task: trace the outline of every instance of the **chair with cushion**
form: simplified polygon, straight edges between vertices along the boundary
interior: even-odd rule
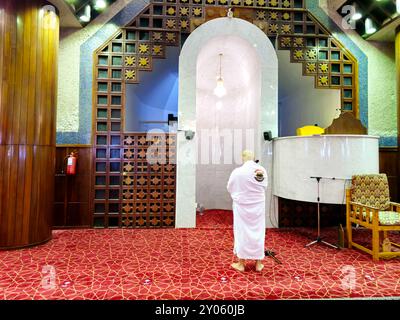
[[[354,247],[372,255],[374,260],[378,260],[383,257],[388,258],[400,256],[400,252],[385,252],[380,250],[380,233],[383,232],[383,239],[387,239],[388,231],[400,231],[400,204],[392,202],[390,202],[388,181],[386,174],[374,174],[370,175],[356,175],[352,177],[352,187],[346,191],[346,216],[348,243],[349,248]],[[372,250],[354,242],[352,235],[353,232],[352,223],[366,228],[372,230]],[[390,242],[393,247],[400,247],[400,244]]]

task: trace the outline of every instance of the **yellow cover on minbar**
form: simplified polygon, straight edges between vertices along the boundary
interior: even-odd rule
[[[325,133],[325,129],[321,128],[317,126],[303,126],[305,127],[298,128],[296,131],[297,136],[318,135],[320,135]]]

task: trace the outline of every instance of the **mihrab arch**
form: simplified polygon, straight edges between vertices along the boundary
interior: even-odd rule
[[[291,62],[302,63],[304,76],[313,76],[315,80],[315,88],[325,88],[340,89],[342,110],[352,112],[358,116],[358,93],[357,62],[350,52],[321,25],[305,7],[304,0],[152,0],[147,8],[134,18],[127,26],[122,28],[94,53],[93,122],[93,137],[95,177],[93,183],[93,223],[99,226],[156,227],[175,227],[175,206],[176,166],[172,164],[153,167],[148,166],[143,156],[152,142],[146,141],[146,133],[124,133],[125,87],[126,83],[139,83],[141,71],[152,71],[152,59],[163,59],[166,46],[179,46],[190,33],[205,22],[226,15],[227,7],[233,7],[235,16],[247,21],[258,27],[258,31],[277,41],[279,49],[290,50]],[[176,135],[170,135],[167,140],[170,143],[165,151],[174,157]],[[177,222],[176,226],[194,225],[184,219]],[[157,136],[153,140],[158,141]]]

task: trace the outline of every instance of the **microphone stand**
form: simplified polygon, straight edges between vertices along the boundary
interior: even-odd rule
[[[273,258],[276,263],[278,264],[282,264],[282,262],[278,259],[275,257],[275,253],[273,251],[269,250],[265,250],[265,256]]]
[[[322,239],[320,235],[320,180],[323,178],[321,177],[311,177],[309,178],[316,179],[318,188],[317,203],[318,224],[318,229],[317,236],[316,240],[313,241],[304,246],[306,247],[310,247],[310,246],[318,243],[322,243],[333,248],[338,249],[339,249],[339,247],[327,242],[323,240]]]

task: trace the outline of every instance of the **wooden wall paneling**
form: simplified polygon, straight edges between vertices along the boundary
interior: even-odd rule
[[[91,227],[91,216],[89,216],[89,203],[87,202],[82,202],[72,203],[72,202],[68,204],[67,209],[67,227]]]
[[[1,38],[0,45],[0,79],[3,79],[3,71],[4,65],[3,67],[4,55],[4,47],[6,38],[5,29],[5,9],[0,7],[0,40]],[[0,100],[0,107],[2,104],[2,89],[1,87]],[[2,123],[0,121],[0,128],[2,127]],[[1,142],[1,137],[0,140]]]
[[[386,173],[389,182],[390,194],[392,201],[398,202],[400,201],[399,186],[399,176],[398,157],[399,155],[397,147],[381,147],[379,156],[380,170],[381,173]]]
[[[400,203],[400,176],[399,178],[400,172],[400,150],[399,152],[400,144],[400,26],[398,26],[395,31],[396,34],[395,39],[395,48],[396,72],[396,76],[397,110],[397,126],[398,130],[397,143],[398,149],[397,147],[397,162],[395,166],[397,169],[397,197],[393,199]]]
[[[41,8],[50,3],[40,0],[23,0],[19,1],[5,0],[0,2],[0,75],[0,170],[2,174],[0,178],[0,248],[4,249],[22,247],[44,242],[51,238],[51,216],[53,201],[55,145],[56,86],[59,21],[54,12],[49,15],[42,14]],[[50,17],[52,25],[43,22]]]
[[[52,220],[53,229],[56,229],[61,228],[66,226],[66,222],[65,217],[66,219],[66,215],[65,213],[66,211],[63,200],[62,202],[56,202],[54,203],[53,212],[54,210]]]
[[[38,98],[41,94],[41,86],[42,80],[40,77],[41,62],[41,58],[38,53],[41,52],[42,48],[40,41],[34,41],[40,38],[39,23],[39,19],[34,14],[31,20],[32,24],[31,28],[32,36],[32,40],[30,44],[29,63],[29,79],[30,87],[28,91],[28,105],[36,105],[40,103]],[[27,144],[34,144],[38,141],[35,141],[36,129],[35,130],[36,125],[34,120],[37,115],[37,111],[33,108],[28,108],[26,111],[26,132],[25,130],[26,139],[25,140]]]
[[[66,206],[67,204],[67,193],[66,174],[65,172],[66,168],[66,164],[64,160],[67,154],[67,149],[56,147],[56,160],[55,183],[55,195],[54,202],[53,223],[53,227],[66,226],[67,224]]]
[[[317,203],[313,203],[291,200],[289,199],[279,198],[278,202],[279,218],[279,228],[290,227],[317,227]],[[320,206],[321,222],[321,227],[339,226],[339,224],[345,225],[345,205],[335,204],[321,204]]]
[[[93,172],[92,163],[92,146],[72,145],[65,146],[59,145],[56,150],[56,173],[55,178],[56,192],[54,200],[54,206],[53,219],[55,228],[76,227],[91,227],[90,201],[91,197],[91,184]],[[66,157],[73,151],[78,153],[77,162],[76,175],[66,175]]]
[[[69,193],[67,198],[68,202],[67,211],[67,225],[72,226],[90,226],[92,225],[90,210],[90,194],[92,178],[92,147],[87,147],[78,149],[77,175],[69,177],[68,186]]]

